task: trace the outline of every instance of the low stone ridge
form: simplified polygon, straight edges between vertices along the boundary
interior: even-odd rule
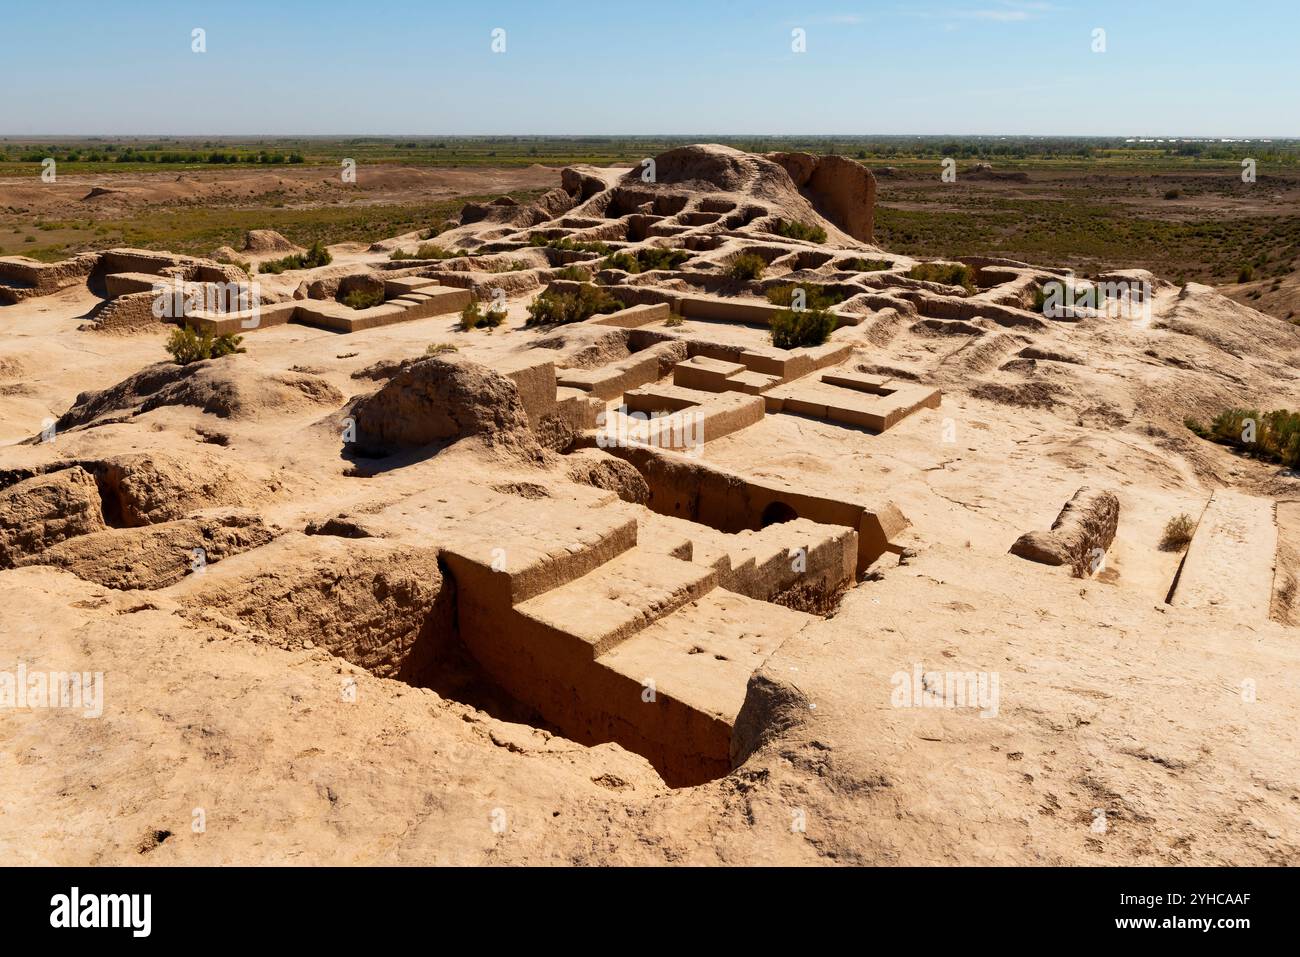
[[[1096,555],[1109,549],[1117,530],[1119,514],[1119,501],[1113,492],[1083,487],[1065,505],[1048,532],[1031,531],[1024,534],[1013,544],[1010,553],[1032,561],[1055,566],[1068,565],[1077,570],[1089,570]]]

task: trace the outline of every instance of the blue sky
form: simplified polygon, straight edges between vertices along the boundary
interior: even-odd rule
[[[563,0],[424,2],[325,0],[249,3],[242,0],[31,3],[0,0],[5,65],[0,96],[0,134],[592,134],[971,134],[1300,136],[1299,3],[1289,0],[1225,3],[1206,0],[1034,0],[930,0],[842,3],[711,0]],[[207,53],[191,52],[192,29],[206,30]],[[791,30],[806,30],[806,53],[792,53]],[[505,53],[491,52],[491,30],[505,29]],[[1105,29],[1106,53],[1091,52],[1095,28]]]

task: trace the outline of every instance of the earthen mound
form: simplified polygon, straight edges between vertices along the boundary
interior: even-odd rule
[[[105,390],[81,393],[72,407],[58,420],[57,428],[62,431],[81,426],[121,421],[158,408],[175,405],[192,406],[222,418],[240,418],[261,414],[301,411],[316,406],[338,405],[343,399],[342,393],[322,379],[311,374],[291,372],[266,372],[231,356],[181,365],[158,363],[148,367]]]
[[[245,235],[244,252],[263,253],[280,252],[291,253],[301,249],[276,231],[267,229],[249,230]]]
[[[100,503],[100,496],[94,477],[82,468],[74,467],[20,481],[0,493],[0,568],[10,568],[66,539],[106,529]]]
[[[818,212],[830,220],[855,239],[864,242],[872,242],[876,188],[875,177],[867,168],[858,163],[839,155],[816,156],[808,153],[774,153],[766,155],[785,169],[802,195],[809,199]]]
[[[353,402],[350,414],[356,421],[356,444],[365,454],[380,455],[451,442],[467,436],[528,432],[529,422],[515,383],[499,373],[472,362],[434,356],[402,368],[380,389]]]
[[[104,460],[93,465],[106,511],[114,515],[114,524],[132,527],[156,524],[182,518],[192,512],[215,506],[253,506],[280,486],[274,479],[270,484],[254,482],[241,470],[212,454],[196,451],[183,457],[159,452],[126,454]]]
[[[629,462],[597,449],[580,449],[565,457],[568,478],[575,482],[614,492],[624,501],[640,504],[648,503],[650,496],[649,486],[639,470]]]
[[[422,683],[430,663],[442,649],[438,642],[452,633],[452,588],[439,569],[436,549],[417,549],[375,539],[288,535],[273,545],[274,561],[263,562],[195,588],[190,604],[217,612],[292,648],[309,642],[380,675]]]
[[[188,519],[132,529],[107,529],[67,539],[20,563],[51,565],[71,572],[81,578],[114,589],[156,589],[168,586],[229,556],[266,544],[275,534],[256,513],[245,510],[232,509],[202,513]]]

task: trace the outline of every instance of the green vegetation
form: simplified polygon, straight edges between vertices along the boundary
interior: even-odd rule
[[[437,355],[447,353],[458,352],[458,346],[452,343],[444,342],[430,344],[426,349],[426,355]]]
[[[684,322],[684,318],[679,314],[673,313],[664,322],[664,326],[669,327],[680,327]]]
[[[614,298],[603,288],[589,284],[582,284],[575,292],[565,292],[549,289],[538,295],[528,307],[529,318],[525,325],[532,326],[567,324],[586,320],[597,314],[605,314],[615,312],[624,308],[623,304]]]
[[[792,283],[772,287],[766,290],[765,296],[771,304],[790,307],[797,289],[802,289],[804,293],[803,309],[826,309],[844,300],[843,294],[816,283]]]
[[[1195,524],[1188,514],[1183,513],[1169,520],[1165,526],[1159,546],[1162,551],[1180,551],[1190,543],[1195,528]]]
[[[532,235],[529,240],[529,245],[533,247],[549,248],[568,251],[590,252],[604,255],[610,253],[612,247],[601,241],[580,241],[574,240],[570,237],[549,238],[539,235]]]
[[[770,321],[770,328],[772,343],[775,347],[788,350],[798,348],[818,346],[824,344],[838,324],[838,319],[834,314],[822,309],[807,309],[805,310],[783,310],[775,314]]]
[[[165,347],[176,363],[182,365],[197,361],[221,357],[247,351],[240,345],[243,337],[228,333],[215,337],[208,330],[200,335],[188,324],[172,330]]]
[[[635,253],[623,252],[613,253],[600,263],[600,268],[621,270],[631,273],[639,273],[645,271],[674,269],[683,262],[690,259],[693,254],[684,250],[656,248],[646,248]]]
[[[564,280],[587,282],[592,278],[589,270],[573,265],[568,265],[555,271],[554,278]]]
[[[415,231],[431,221],[441,221],[459,211],[463,203],[490,200],[490,196],[465,196],[424,203],[290,207],[280,205],[275,192],[239,199],[239,205],[187,205],[175,207],[151,207],[108,213],[109,218],[88,218],[98,214],[92,210],[75,219],[47,221],[35,248],[21,245],[22,233],[6,235],[17,224],[31,232],[31,218],[0,206],[0,255],[22,254],[47,262],[63,259],[85,250],[125,246],[208,257],[217,246],[241,247],[247,230],[271,228],[302,244],[352,242],[368,243]],[[521,191],[510,194],[523,203],[541,191]]]
[[[463,331],[470,331],[476,328],[495,328],[501,325],[507,316],[505,310],[497,309],[490,309],[485,312],[481,310],[477,301],[471,301],[462,311],[460,315],[460,326]]]
[[[846,271],[870,272],[887,270],[893,268],[894,263],[883,260],[869,259],[858,257],[854,257],[841,261],[835,268]]]
[[[975,281],[976,271],[973,267],[962,264],[922,263],[913,267],[906,275],[912,279],[962,287],[969,293],[975,292]]]
[[[779,220],[775,228],[775,232],[784,237],[792,239],[824,243],[828,236],[822,227],[794,221]]]
[[[452,251],[430,243],[422,243],[413,254],[400,249],[394,250],[389,257],[391,261],[418,260],[442,260],[454,258],[463,258],[471,255],[467,250],[463,249]]]
[[[384,294],[382,289],[372,291],[356,288],[345,294],[340,301],[345,305],[355,310],[360,310],[374,307],[384,302]]]
[[[727,274],[730,278],[741,281],[755,280],[761,278],[767,266],[766,260],[756,254],[748,253],[738,256],[729,266]]]
[[[1187,419],[1184,424],[1199,437],[1232,447],[1245,454],[1268,461],[1276,462],[1293,469],[1300,468],[1300,413],[1278,410],[1262,414],[1256,410],[1229,409],[1219,413],[1207,429],[1194,419]]]
[[[323,164],[335,167],[346,157],[362,165],[383,164],[498,167],[505,166],[635,163],[646,156],[700,141],[700,137],[668,136],[580,136],[558,137],[520,135],[461,137],[438,136],[266,137],[219,137],[113,138],[100,136],[59,139],[8,139],[3,142],[3,173],[22,174],[48,156],[85,172],[108,168],[168,171],[188,167]],[[915,163],[934,167],[942,157],[974,161],[996,161],[998,166],[1015,168],[1024,164],[1103,164],[1122,168],[1220,163],[1239,167],[1241,158],[1250,157],[1271,168],[1297,164],[1300,142],[1288,140],[1224,143],[1213,140],[1194,142],[1135,143],[1119,137],[914,136],[910,135],[796,136],[712,136],[707,139],[750,152],[805,152],[844,155],[864,162],[900,166]]]
[[[1254,277],[1254,270],[1252,266],[1246,265],[1240,269],[1237,278],[1237,283],[1247,283],[1253,281]]]
[[[292,254],[281,259],[262,263],[259,267],[259,273],[280,274],[287,270],[308,269],[327,265],[332,262],[332,256],[320,241],[315,241],[305,254]]]

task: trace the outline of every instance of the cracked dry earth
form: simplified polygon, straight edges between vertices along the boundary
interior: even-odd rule
[[[698,145],[657,156],[654,183],[637,170],[572,168],[537,203],[470,206],[434,242],[460,258],[391,260],[428,242],[418,234],[334,249],[334,265],[262,276],[265,322],[243,332],[245,353],[177,367],[162,351],[170,326],[137,306],[153,275],[204,285],[227,275],[216,262],[117,249],[49,268],[0,262],[0,438],[0,672],[102,672],[102,716],[48,706],[0,709],[0,845],[11,863],[684,864],[1294,864],[1300,856],[1300,608],[1300,488],[1295,477],[1196,438],[1182,423],[1230,406],[1293,407],[1300,345],[1296,328],[1201,287],[1126,272],[1155,292],[1147,315],[1049,318],[1034,308],[1036,290],[1064,273],[1047,266],[974,259],[968,288],[908,276],[916,262],[870,244],[875,182],[851,163]],[[788,283],[834,291],[839,325],[822,347],[779,351],[767,339],[768,290]],[[584,274],[617,299],[619,310],[558,327],[525,325],[536,295],[576,289]],[[637,422],[617,410],[697,414],[703,444],[610,445],[602,427]],[[470,297],[505,304],[501,326],[462,332],[458,312]],[[1159,548],[1166,521],[1185,512],[1196,524],[1185,550]],[[338,303],[341,288],[382,289],[385,303],[359,312]],[[666,269],[624,267],[650,248],[686,252]],[[766,263],[758,279],[732,279],[731,266],[746,253]],[[194,324],[223,331],[242,317],[196,311]],[[822,242],[781,235],[791,221],[825,229]],[[978,701],[943,676],[979,675]]]

